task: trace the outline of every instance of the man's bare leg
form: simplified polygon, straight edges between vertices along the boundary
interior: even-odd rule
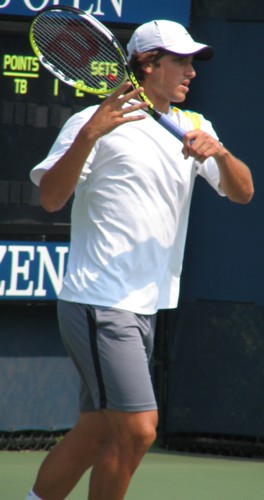
[[[112,411],[108,411],[107,413],[111,428],[111,436],[106,443],[96,461],[93,468],[90,479],[90,491],[88,500],[122,500],[124,497],[133,474],[138,466],[144,455],[156,438],[157,415],[157,411],[153,411],[133,413],[127,413]]]
[[[39,470],[33,490],[38,496],[44,500],[61,500],[65,499],[87,469],[93,465],[96,458],[110,434],[110,428],[109,421],[104,412],[100,411],[89,413],[82,413],[76,425],[64,438],[59,444],[54,447],[43,462]]]

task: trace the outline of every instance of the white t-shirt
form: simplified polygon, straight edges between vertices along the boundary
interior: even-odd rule
[[[59,297],[64,300],[123,309],[143,314],[153,314],[159,309],[177,307],[180,279],[191,198],[196,174],[203,176],[219,194],[223,194],[219,188],[219,170],[212,157],[202,164],[190,158],[185,160],[182,154],[182,144],[150,116],[144,120],[126,123],[98,140],[84,166],[80,180],[76,188],[72,211],[71,241],[67,271]],[[46,159],[31,171],[32,181],[38,184],[44,172],[54,164],[70,145],[79,130],[98,107],[92,106],[71,117],[65,125]],[[168,115],[185,130],[201,128],[216,137],[211,125],[202,115],[172,108]]]

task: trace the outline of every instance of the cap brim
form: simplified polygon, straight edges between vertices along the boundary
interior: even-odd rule
[[[192,50],[188,51],[180,51],[175,48],[171,48],[158,47],[159,49],[172,53],[177,54],[180,56],[193,56],[194,59],[204,61],[211,59],[214,55],[214,48],[211,46],[202,46],[202,47],[195,51]]]
[[[214,48],[211,46],[206,46],[197,52],[193,54],[194,58],[198,60],[207,60],[211,59],[214,55]]]

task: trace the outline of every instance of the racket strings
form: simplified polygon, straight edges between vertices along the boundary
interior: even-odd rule
[[[123,82],[125,78],[125,70],[123,64],[118,55],[118,51],[110,40],[100,31],[87,21],[87,19],[83,20],[81,16],[68,15],[64,12],[60,12],[52,11],[39,16],[33,26],[32,31],[32,36],[45,65],[50,67],[57,76],[65,81],[70,80],[76,82],[80,82],[91,90],[107,93],[111,92]]]

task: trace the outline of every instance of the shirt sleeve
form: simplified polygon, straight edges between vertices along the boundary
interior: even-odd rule
[[[214,158],[210,157],[206,161],[202,163],[195,161],[196,173],[202,177],[217,191],[220,196],[226,196],[220,186],[220,174],[219,169],[216,162]],[[206,120],[201,114],[200,117],[200,129],[206,132],[216,139],[219,140],[219,139],[210,121]]]
[[[48,170],[60,159],[70,146],[81,128],[89,119],[96,110],[97,106],[88,108],[83,112],[77,113],[67,120],[67,121],[61,130],[57,138],[53,144],[46,158],[32,169],[30,173],[30,177],[33,183],[39,186],[43,174]],[[94,147],[84,165],[80,178],[80,182],[86,179],[87,176],[90,171],[90,166],[95,154],[95,149]]]

